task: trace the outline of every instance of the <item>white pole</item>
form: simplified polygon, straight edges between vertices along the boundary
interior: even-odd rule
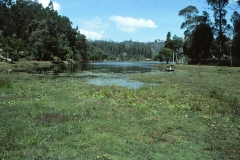
[[[173,52],[173,66],[174,64],[174,50]]]

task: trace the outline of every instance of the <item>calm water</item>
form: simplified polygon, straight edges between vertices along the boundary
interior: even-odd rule
[[[130,89],[137,89],[143,86],[144,83],[142,82],[137,81],[133,81],[127,80],[128,79],[122,77],[114,78],[99,77],[97,78],[89,79],[86,81],[90,84],[93,84],[101,86],[109,86],[114,85],[119,86],[126,87]]]
[[[121,86],[126,87],[130,89],[137,89],[141,87],[144,83],[127,79],[124,73],[137,73],[154,72],[160,70],[157,68],[152,66],[152,65],[157,64],[166,64],[163,62],[98,62],[94,63],[88,63],[72,64],[68,64],[52,65],[51,67],[43,68],[37,67],[33,69],[25,70],[25,72],[37,73],[54,74],[59,75],[67,73],[84,76],[84,74],[87,74],[83,71],[89,71],[91,72],[87,73],[91,75],[85,75],[85,76],[88,77],[84,80],[91,84],[100,85],[100,86],[113,85]],[[112,73],[110,74],[107,73]]]
[[[142,73],[155,71],[158,69],[151,66],[154,64],[164,64],[164,62],[97,62],[95,63],[90,63],[74,64],[64,65],[66,71],[70,71],[74,72],[85,71],[101,72],[108,73]],[[63,68],[64,70],[64,67]]]

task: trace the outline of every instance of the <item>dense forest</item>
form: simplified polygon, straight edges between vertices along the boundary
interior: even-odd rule
[[[194,59],[198,60],[211,58],[220,59],[240,59],[240,14],[235,10],[230,20],[231,26],[227,21],[225,17],[227,13],[226,8],[230,0],[205,0],[214,13],[212,22],[210,18],[211,16],[205,11],[200,14],[196,6],[188,6],[179,12],[179,16],[183,16],[185,20],[180,27],[184,30],[184,39],[175,35],[171,38],[171,32],[167,33],[165,42],[158,40],[146,43],[129,41],[118,42],[103,40],[87,40],[85,35],[81,34],[78,27],[73,28],[71,22],[68,17],[59,15],[53,8],[53,2],[49,3],[48,7],[44,7],[36,0],[18,0],[14,3],[10,0],[0,0],[0,54],[4,56],[9,57],[15,61],[19,59],[52,61],[55,60],[65,60],[72,59],[76,61],[91,61],[114,60],[141,60],[152,59],[170,62],[174,52],[177,62],[180,57],[185,60]],[[239,8],[240,1],[236,1],[236,7]]]
[[[72,28],[72,25],[68,17],[58,15],[57,11],[54,10],[52,2],[49,3],[48,7],[45,8],[40,4],[36,1],[26,0],[17,0],[15,4],[5,0],[6,1],[0,1],[0,47],[5,53],[9,53],[9,55],[13,60],[17,60],[19,58],[25,58],[31,60],[52,60],[56,57],[62,59],[73,58],[78,59],[79,55],[83,55],[82,59],[87,57],[84,57],[87,50],[87,41],[85,36],[78,32],[78,28]]]
[[[156,42],[146,42],[148,43],[135,42],[131,40],[127,41],[120,42],[120,43],[112,41],[94,40],[96,41],[88,41],[91,45],[98,48],[102,50],[102,52],[94,52],[90,52],[90,59],[95,59],[91,57],[93,57],[102,59],[115,60],[142,60],[151,59],[158,54],[158,51],[162,49],[164,46],[164,42],[157,40],[154,41]]]

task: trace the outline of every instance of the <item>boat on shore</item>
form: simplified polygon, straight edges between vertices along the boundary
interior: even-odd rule
[[[169,72],[171,71],[175,71],[174,70],[171,66],[169,68],[168,66],[165,70]]]

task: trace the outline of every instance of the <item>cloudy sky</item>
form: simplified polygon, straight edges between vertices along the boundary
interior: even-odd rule
[[[196,6],[200,13],[205,10],[212,15],[212,12],[206,2],[206,0],[68,0],[53,0],[54,9],[57,10],[60,15],[69,17],[70,20],[73,24],[74,29],[77,25],[81,33],[87,36],[87,38],[95,40],[96,39],[111,40],[120,42],[126,40],[130,40],[144,42],[153,41],[156,39],[165,40],[167,34],[170,30],[172,36],[175,35],[182,37],[184,30],[180,28],[181,24],[185,18],[177,16],[180,10],[190,5]],[[231,25],[230,18],[234,10],[238,10],[240,12],[239,8],[236,9],[236,3],[230,2],[227,8],[228,12],[227,17],[228,21]],[[47,6],[50,0],[37,0],[44,5],[42,6]]]

